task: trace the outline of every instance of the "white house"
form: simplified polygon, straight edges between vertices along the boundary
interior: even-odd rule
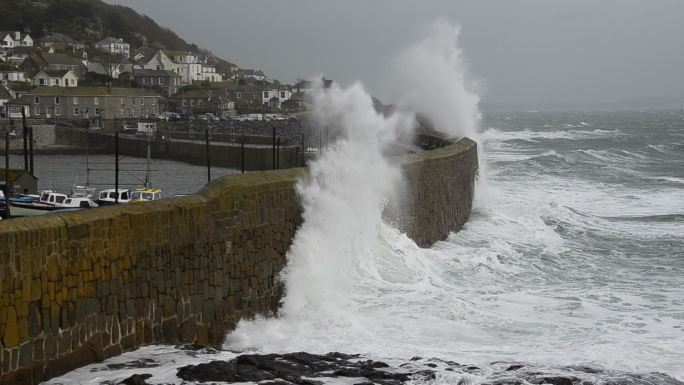
[[[0,48],[9,49],[22,46],[28,47],[32,47],[34,42],[30,35],[19,31],[0,31]]]
[[[268,78],[261,70],[247,69],[241,69],[239,75],[245,78],[251,79],[259,81],[263,81],[267,79]]]
[[[119,38],[108,37],[96,43],[95,44],[95,49],[112,54],[118,55],[122,55],[126,58],[129,58],[130,54],[130,45]]]
[[[223,75],[216,72],[216,67],[206,65],[202,65],[201,72],[198,77],[198,81],[219,82],[223,82]]]
[[[143,69],[162,70],[166,70],[171,71],[181,76],[181,81],[183,85],[190,84],[194,81],[205,80],[205,77],[217,79],[219,74],[208,72],[203,76],[203,66],[197,56],[189,52],[185,51],[159,50],[147,63],[143,64]],[[209,71],[210,66],[204,66]],[[214,81],[222,81],[222,79]]]
[[[163,51],[159,50],[146,62],[142,64],[143,69],[158,70],[163,70],[175,72],[174,69],[174,63]]]
[[[36,86],[61,87],[78,87],[78,78],[71,70],[43,70],[34,76],[33,83]]]
[[[282,103],[290,99],[291,95],[291,91],[287,87],[283,86],[271,86],[273,87],[264,88],[261,93],[262,100],[262,104],[267,105],[274,107],[279,108]]]

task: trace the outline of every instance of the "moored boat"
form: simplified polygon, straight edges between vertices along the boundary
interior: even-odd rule
[[[140,202],[160,200],[161,198],[161,190],[153,188],[139,188],[131,193],[131,202]]]
[[[118,191],[114,189],[107,189],[99,191],[97,202],[98,205],[108,205],[128,203],[130,202],[130,196],[131,194],[130,189],[118,189]]]

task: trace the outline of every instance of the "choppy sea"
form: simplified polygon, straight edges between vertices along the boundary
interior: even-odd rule
[[[415,356],[455,361],[483,368],[478,373],[438,372],[432,383],[491,383],[498,363],[517,363],[551,374],[569,374],[593,384],[619,383],[625,372],[636,374],[646,383],[664,383],[649,373],[662,373],[684,382],[684,113],[677,111],[624,111],[616,112],[534,112],[485,114],[480,131],[482,164],[474,212],[463,230],[428,249],[420,249],[402,234],[381,222],[371,239],[358,240],[363,247],[345,249],[333,259],[322,255],[307,266],[291,266],[319,277],[308,282],[310,295],[305,298],[290,298],[289,312],[274,320],[246,320],[227,336],[223,351],[204,353],[166,346],[152,346],[73,371],[46,383],[115,383],[135,373],[152,373],[149,383],[182,382],[176,376],[177,367],[220,359],[229,359],[243,352],[346,352],[398,366]]]

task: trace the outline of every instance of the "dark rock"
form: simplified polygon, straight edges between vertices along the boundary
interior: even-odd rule
[[[423,359],[423,358],[419,356],[415,356],[411,358],[410,361],[418,361]]]
[[[262,355],[241,355],[230,361],[214,361],[203,364],[186,366],[179,369],[177,374],[179,378],[189,381],[220,382],[254,382],[269,381],[269,385],[274,381],[284,381],[295,384],[317,384],[316,377],[335,377],[364,378],[372,382],[386,385],[403,383],[408,381],[415,375],[424,378],[434,377],[434,373],[425,371],[418,373],[405,373],[381,370],[390,367],[385,362],[367,360],[353,362],[359,355],[348,355],[340,353],[331,353],[324,355],[318,355],[302,352],[279,355],[274,354]]]
[[[142,358],[134,361],[123,362],[125,363],[107,364],[106,367],[110,370],[134,369],[139,368],[141,369],[146,368],[152,368],[160,366],[159,363],[151,359],[146,358]]]
[[[541,382],[537,382],[540,384],[561,385],[572,385],[575,383],[572,378],[562,377],[544,377]]]
[[[120,382],[119,385],[149,385],[146,381],[147,379],[152,377],[152,375],[150,374],[135,374],[131,376]]]
[[[515,364],[517,365],[511,365],[505,370],[508,371],[516,371],[524,367],[524,365],[519,365]]]

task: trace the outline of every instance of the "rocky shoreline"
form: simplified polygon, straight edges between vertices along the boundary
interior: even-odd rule
[[[323,354],[314,354],[303,352],[281,354],[243,354],[229,360],[216,360],[195,365],[187,365],[177,369],[177,384],[196,384],[255,383],[273,385],[320,385],[328,383],[363,385],[391,385],[425,383],[465,385],[544,385],[684,385],[681,381],[661,373],[634,373],[607,370],[586,366],[575,366],[544,368],[513,362],[497,362],[480,367],[440,359],[416,357],[398,365],[367,359],[359,355],[334,352]],[[109,365],[111,370],[138,367],[140,372],[117,383],[127,385],[158,385],[144,369],[155,366],[154,361],[143,359],[125,364]],[[212,349],[189,346],[184,346],[187,355],[212,353]],[[101,384],[114,385],[114,382],[107,381]]]

